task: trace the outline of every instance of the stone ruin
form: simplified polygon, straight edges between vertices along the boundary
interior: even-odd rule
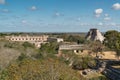
[[[87,33],[86,38],[87,40],[91,40],[93,41],[100,40],[98,41],[103,42],[105,38],[104,37],[101,32],[97,29],[89,29],[91,30]]]

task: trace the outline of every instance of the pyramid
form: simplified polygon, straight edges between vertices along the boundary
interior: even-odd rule
[[[97,29],[93,28],[94,29],[89,29],[91,30],[87,33],[86,38],[87,40],[91,40],[93,41],[100,40],[98,41],[103,42],[105,38],[104,37],[101,32]]]

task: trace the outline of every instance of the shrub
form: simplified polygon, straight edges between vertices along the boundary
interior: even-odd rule
[[[19,61],[21,61],[27,58],[27,55],[23,53],[21,53],[21,54],[18,58]]]
[[[92,57],[86,56],[87,57],[77,58],[75,59],[72,66],[73,66],[73,69],[76,69],[81,70],[89,68],[94,67],[96,66],[96,62]],[[89,65],[90,64],[92,65]]]
[[[28,42],[25,42],[21,45],[25,47],[23,48],[31,47],[32,48],[36,47],[34,45]]]

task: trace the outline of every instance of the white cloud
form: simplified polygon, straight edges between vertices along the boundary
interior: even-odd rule
[[[99,8],[101,9],[96,9],[95,12],[97,14],[101,14],[103,11],[103,9]]]
[[[104,20],[108,21],[112,19],[110,17],[106,17],[105,16]]]
[[[61,14],[57,12],[56,11],[55,16],[60,16]]]
[[[56,17],[63,16],[63,14],[59,12],[57,12],[53,15]]]
[[[101,16],[102,15],[95,15],[96,18],[97,16],[97,18]]]
[[[112,22],[110,23],[103,24],[105,25],[103,26],[110,27],[115,27],[120,26],[120,24],[119,24]]]
[[[37,10],[37,7],[36,6],[33,6],[29,9],[33,11]]]
[[[26,24],[28,22],[25,20],[20,21],[24,24]]]
[[[103,9],[100,8],[95,10],[95,15],[96,17],[100,17],[103,12]]]
[[[102,18],[106,21],[107,21],[111,20],[111,16],[110,18],[109,14],[104,14],[104,18]]]
[[[0,0],[0,4],[5,4],[5,0]]]
[[[99,22],[98,25],[101,26],[104,24],[101,22]]]
[[[108,14],[104,14],[105,17],[108,17],[110,15]]]
[[[116,23],[111,23],[112,26],[116,26]]]
[[[81,23],[78,25],[83,26],[91,26],[91,24],[87,23]]]
[[[115,10],[120,10],[120,3],[117,3],[113,4],[112,8]]]

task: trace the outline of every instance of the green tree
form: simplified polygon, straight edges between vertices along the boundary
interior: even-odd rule
[[[79,44],[81,44],[85,42],[85,37],[81,35],[77,35],[69,34],[62,34],[57,37],[62,38],[65,40],[63,41],[74,42],[75,42]]]
[[[28,56],[26,54],[22,53],[21,54],[18,58],[19,61],[21,61],[27,58]]]
[[[98,52],[101,52],[101,54],[104,48],[104,45],[99,41],[93,41],[95,42],[91,42],[89,45],[90,50],[93,51],[96,55],[97,58],[98,56]]]
[[[111,31],[107,31],[105,34],[105,39],[104,44],[109,48],[115,51],[116,51],[117,54],[116,55],[119,59],[120,53],[120,32],[113,30]]]
[[[73,69],[84,70],[82,69],[87,69],[93,67],[97,66],[96,65],[96,62],[94,58],[90,56],[85,56],[83,57],[76,57],[75,60],[74,60],[72,65]]]
[[[28,42],[24,42],[22,45],[25,47],[23,48],[31,47],[32,48],[36,47],[34,45]]]
[[[39,49],[40,54],[41,54],[45,57],[46,56],[53,57],[54,55],[52,54],[57,54],[58,52],[59,44],[56,42],[52,42],[50,43],[42,44],[40,50]]]
[[[77,36],[69,35],[66,39],[66,41],[72,42],[76,42],[79,43],[77,44],[84,43],[85,39],[86,38],[76,35]]]

